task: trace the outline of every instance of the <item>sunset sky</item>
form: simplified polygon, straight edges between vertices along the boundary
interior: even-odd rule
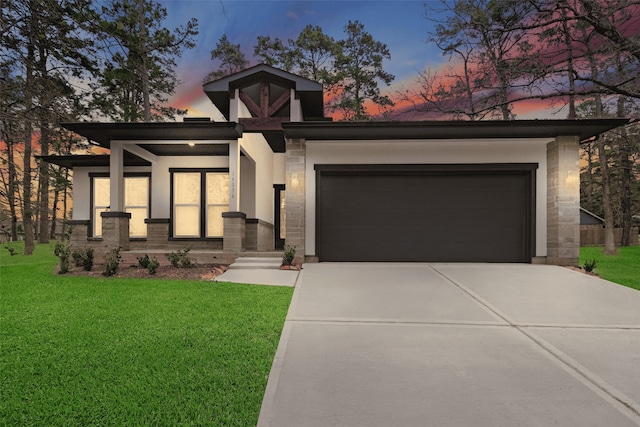
[[[182,82],[171,102],[175,106],[189,109],[189,115],[215,117],[215,112],[202,90],[202,79],[217,66],[211,59],[210,51],[215,48],[217,42],[225,33],[232,44],[240,44],[245,56],[254,66],[253,48],[257,35],[267,35],[285,40],[296,37],[307,24],[319,25],[325,33],[337,39],[344,38],[344,26],[351,20],[359,20],[374,39],[387,44],[391,54],[391,60],[385,62],[385,70],[395,75],[395,80],[391,87],[383,89],[392,96],[397,90],[408,89],[413,85],[418,72],[428,67],[437,68],[446,64],[447,60],[434,45],[426,43],[427,33],[433,24],[425,18],[424,1],[362,1],[346,0],[290,1],[268,0],[259,1],[247,0],[157,0],[168,10],[168,19],[164,25],[170,28],[186,23],[192,16],[198,19],[200,32],[196,39],[196,47],[186,52],[178,62],[177,71]],[[546,109],[547,102],[533,102],[518,105],[515,112],[520,119],[539,118],[551,115],[556,109]]]

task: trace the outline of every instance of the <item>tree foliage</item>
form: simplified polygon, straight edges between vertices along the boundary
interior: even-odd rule
[[[227,36],[225,33],[217,43],[215,48],[211,52],[211,59],[219,61],[219,65],[217,69],[207,75],[204,80],[205,83],[211,80],[213,80],[235,73],[244,69],[249,65],[249,61],[246,60],[245,56],[242,52],[239,44],[234,44],[229,41]]]
[[[115,120],[138,120],[142,117],[167,118],[178,112],[162,104],[175,88],[174,60],[184,48],[193,46],[191,38],[196,33],[195,20],[173,31],[162,27],[161,22],[166,16],[165,10],[149,0],[113,0],[99,5],[91,0],[14,0],[2,2],[0,25],[0,124],[3,159],[0,169],[0,203],[12,217],[12,238],[18,237],[18,220],[22,218],[26,253],[32,253],[35,238],[46,243],[52,234],[52,223],[58,216],[58,198],[65,206],[70,173],[39,160],[33,155],[46,155],[52,152],[67,153],[74,149],[76,141],[59,127],[60,122],[107,116]],[[142,58],[146,59],[146,72],[139,64]]]
[[[180,57],[183,51],[194,47],[193,37],[198,34],[197,20],[191,19],[186,24],[172,30],[165,27],[163,23],[167,17],[167,9],[150,0],[112,0],[96,12],[96,29],[105,57],[101,60],[103,68],[92,86],[95,90],[92,108],[116,121],[130,122],[173,119],[177,115],[185,112],[166,105],[169,96],[173,95],[179,82],[175,73],[176,59]]]

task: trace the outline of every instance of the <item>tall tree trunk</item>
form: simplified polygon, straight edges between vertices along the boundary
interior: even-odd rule
[[[29,8],[30,17],[26,63],[25,66],[25,107],[26,117],[24,131],[24,151],[23,174],[23,204],[22,211],[24,234],[24,255],[31,255],[35,249],[33,221],[32,194],[31,169],[33,128],[33,103],[34,75],[33,64],[35,64],[35,40],[37,37],[38,23],[35,14],[38,6],[35,1],[30,1]]]
[[[564,36],[564,41],[567,47],[567,63],[569,86],[569,110],[567,119],[576,119],[575,100],[575,87],[574,64],[574,58],[571,35],[567,20],[567,13],[566,8],[562,7],[561,9],[562,19],[562,25]]]
[[[49,164],[44,161],[40,161],[39,170],[38,188],[39,192],[39,224],[38,243],[48,243],[49,239],[49,182],[50,184]],[[46,120],[41,120],[40,147],[40,153],[43,157],[49,154],[49,149],[50,131],[49,126]]]
[[[614,221],[613,210],[611,204],[611,194],[610,175],[606,150],[604,139],[599,138],[597,142],[598,152],[601,167],[603,191],[603,203],[605,226],[605,243],[603,253],[608,254],[616,254],[614,230]]]
[[[140,71],[142,84],[143,100],[143,106],[144,122],[151,122],[150,94],[149,91],[149,79],[147,62],[148,60],[148,30],[146,24],[144,5],[144,0],[138,0],[138,20],[140,39]]]

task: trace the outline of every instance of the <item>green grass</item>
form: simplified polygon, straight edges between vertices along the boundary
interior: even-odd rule
[[[632,246],[628,247],[618,247],[618,255],[604,255],[602,252],[603,247],[582,247],[580,254],[580,265],[583,266],[585,261],[595,259],[596,263],[595,272],[601,277],[607,280],[640,290],[640,246]]]
[[[211,282],[73,277],[53,274],[56,262],[51,245],[40,245],[33,256],[10,256],[6,249],[0,247],[0,426],[252,426],[256,424],[268,376],[292,293],[292,288],[229,284]],[[19,253],[23,247],[15,245]]]

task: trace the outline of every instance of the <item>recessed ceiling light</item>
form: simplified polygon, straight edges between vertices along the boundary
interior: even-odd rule
[[[187,144],[191,147],[195,146],[195,143],[194,142],[190,142]]]

